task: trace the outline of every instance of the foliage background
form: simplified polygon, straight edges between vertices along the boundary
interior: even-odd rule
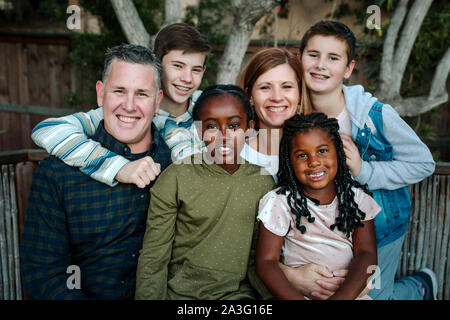
[[[417,37],[402,80],[401,93],[402,97],[409,97],[425,95],[429,92],[435,68],[447,49],[450,42],[450,2],[443,0],[434,0],[424,20],[419,33]],[[365,25],[366,21],[369,16],[364,10],[351,10],[351,4],[356,3],[364,8],[376,4],[382,9],[382,20],[381,31],[364,28],[364,35],[358,39],[359,45],[358,51],[366,84],[368,91],[374,92],[378,85],[380,68],[383,46],[383,38],[390,23],[390,17],[400,0],[354,0],[352,1],[341,1],[333,15],[326,17],[338,19],[345,16],[354,16],[356,24]],[[450,141],[447,130],[439,129],[439,121],[442,117],[442,113],[447,111],[445,105],[418,116],[404,118],[423,140],[430,142],[434,140],[439,145],[445,144],[450,145]],[[437,159],[448,158],[449,154],[447,147],[446,157],[436,148],[433,155]],[[324,0],[330,2],[334,0]]]
[[[429,90],[435,68],[450,42],[449,32],[450,28],[450,2],[445,0],[434,0],[425,18],[416,41],[403,78],[401,93],[403,97],[419,96],[426,94]],[[104,54],[108,47],[127,42],[109,0],[79,0],[80,5],[94,15],[101,16],[101,35],[71,32],[70,61],[80,69],[85,88],[90,88],[101,76]],[[354,17],[354,23],[363,26],[369,16],[364,9],[370,5],[378,5],[382,10],[382,27],[380,31],[363,28],[364,34],[358,39],[360,60],[358,64],[359,70],[364,76],[365,85],[368,91],[374,92],[378,84],[378,77],[384,36],[390,23],[390,17],[400,0],[320,0],[326,3],[336,3],[336,10],[327,14],[323,19]],[[201,89],[215,82],[220,54],[227,41],[232,19],[229,15],[231,5],[230,0],[199,0],[198,5],[187,6],[184,21],[195,26],[210,39],[213,50],[207,61],[207,69]],[[21,27],[26,25],[29,31],[37,26],[44,27],[47,32],[68,32],[65,23],[67,16],[67,0],[8,0],[4,3],[14,3],[14,11],[0,11],[0,27]],[[448,134],[448,124],[442,124],[443,113],[448,113],[448,104],[416,117],[406,118],[407,122],[414,128],[421,138],[427,141],[438,141],[442,145],[450,145]],[[163,23],[164,17],[164,0],[133,0],[140,16],[149,34],[154,35]],[[96,105],[95,90],[87,90],[83,95],[76,92],[64,97],[72,107],[77,108]],[[260,34],[265,34],[269,39],[273,28],[273,14],[267,14],[258,30]],[[281,19],[286,18],[289,11],[289,2],[297,0],[284,0],[277,16]],[[444,157],[435,151],[435,159],[450,158],[450,150]],[[354,10],[355,6],[363,9]]]

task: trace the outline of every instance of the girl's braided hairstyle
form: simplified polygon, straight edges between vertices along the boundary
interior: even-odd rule
[[[335,222],[331,227],[332,231],[335,227],[340,231],[344,232],[348,238],[356,227],[363,226],[362,220],[365,218],[365,213],[360,210],[354,200],[354,194],[352,187],[360,188],[369,195],[366,187],[353,180],[346,164],[346,158],[342,141],[338,132],[339,128],[338,121],[333,118],[328,118],[324,113],[314,113],[307,115],[296,115],[285,121],[283,129],[283,135],[280,145],[278,180],[278,185],[279,189],[276,194],[283,194],[287,195],[287,201],[292,212],[296,217],[296,226],[303,234],[307,228],[301,224],[301,216],[305,217],[310,224],[315,221],[308,209],[307,202],[307,197],[303,191],[303,186],[298,182],[293,169],[290,156],[293,138],[300,132],[304,133],[312,129],[318,129],[322,130],[328,134],[334,143],[337,154],[338,169],[334,181],[336,188],[336,193],[338,200],[338,215]]]

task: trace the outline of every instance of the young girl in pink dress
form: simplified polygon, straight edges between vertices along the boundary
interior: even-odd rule
[[[368,193],[366,188],[352,179],[346,163],[343,145],[338,132],[339,128],[337,120],[322,113],[314,113],[309,115],[296,115],[285,122],[280,148],[280,168],[278,174],[278,188],[269,192],[261,199],[259,210],[260,230],[256,256],[256,271],[271,293],[278,299],[304,299],[303,295],[290,284],[279,267],[279,262],[291,267],[296,267],[310,263],[323,265],[330,270],[348,269],[348,274],[339,288],[329,299],[344,299],[369,298],[361,294],[365,289],[367,281],[377,263],[376,244],[373,219],[381,209]]]

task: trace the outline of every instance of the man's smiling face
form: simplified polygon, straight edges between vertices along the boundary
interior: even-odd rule
[[[106,131],[119,141],[128,144],[132,153],[138,153],[147,151],[152,138],[150,128],[154,114],[158,112],[160,102],[162,98],[162,91],[155,88],[155,68],[149,65],[130,63],[114,59],[111,65],[111,69],[105,83],[98,81],[96,86],[97,94],[97,101],[98,105],[103,107],[104,123]]]

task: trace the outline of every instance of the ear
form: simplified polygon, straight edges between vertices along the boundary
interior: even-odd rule
[[[159,112],[160,108],[160,105],[164,95],[163,96],[163,91],[161,88],[158,93],[158,96],[156,97],[155,106],[155,114]]]
[[[344,76],[345,79],[348,79],[351,75],[353,71],[355,64],[355,60],[351,60],[351,61],[346,68],[346,70]]]
[[[99,107],[102,107],[103,105],[103,101],[104,91],[103,93],[104,86],[103,82],[99,80],[99,81],[96,82],[96,87],[97,99],[97,103]]]

